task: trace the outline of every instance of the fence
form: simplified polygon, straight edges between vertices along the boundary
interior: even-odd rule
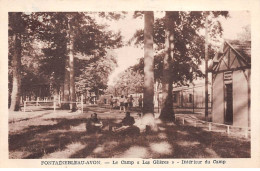
[[[198,127],[198,124],[202,123],[203,124],[207,125],[209,131],[213,131],[213,127],[212,127],[213,125],[217,126],[226,127],[226,132],[229,136],[231,133],[231,128],[245,129],[244,130],[244,137],[247,138],[249,137],[248,132],[250,129],[247,127],[241,127],[237,126],[229,125],[218,123],[203,121],[198,119],[187,117],[175,115],[175,121],[177,121],[177,118],[181,118],[182,124],[185,125],[185,121],[189,122],[187,121],[189,120],[193,121],[192,124],[196,127]]]
[[[37,99],[36,101],[24,101],[23,112],[24,112],[28,111],[25,109],[28,109],[28,105],[26,104],[30,104],[35,103],[37,107],[38,106],[41,106],[41,103],[45,104],[45,105],[49,103],[50,104],[51,102],[53,110],[55,112],[58,106],[58,104],[66,103],[73,104],[73,103],[80,104],[81,112],[82,114],[83,112],[83,97],[80,102],[66,101],[45,101],[47,100],[41,101]]]

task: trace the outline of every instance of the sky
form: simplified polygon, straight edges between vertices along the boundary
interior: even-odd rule
[[[230,17],[226,19],[227,18],[221,17],[219,20],[222,25],[223,29],[223,38],[226,39],[235,39],[237,38],[237,34],[242,32],[244,26],[250,25],[251,20],[250,19],[250,13],[246,11],[230,11],[229,13]],[[109,77],[109,83],[108,81],[109,86],[114,84],[114,80],[117,78],[118,74],[122,72],[129,67],[133,65],[137,64],[139,58],[143,57],[144,53],[144,50],[140,48],[132,46],[127,46],[114,50],[117,55],[118,66],[112,73]],[[134,35],[135,31],[139,29],[144,28],[144,20],[142,19],[135,19],[131,16],[134,14],[130,11],[126,17],[126,18],[122,19],[118,21],[112,21],[108,24],[110,25],[110,29],[117,31],[121,31],[121,33],[123,37],[123,41],[128,41]],[[160,13],[158,17],[162,17]],[[157,17],[156,14],[155,17]]]

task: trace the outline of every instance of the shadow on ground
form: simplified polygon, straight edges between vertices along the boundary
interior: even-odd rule
[[[246,139],[240,138],[229,137],[223,134],[214,132],[210,132],[191,126],[184,126],[178,123],[163,123],[158,121],[158,132],[147,134],[144,133],[137,137],[127,136],[119,136],[108,131],[108,125],[115,125],[122,119],[120,117],[108,118],[114,116],[107,116],[102,119],[104,126],[103,132],[96,134],[87,134],[85,128],[86,118],[74,118],[70,119],[66,118],[50,119],[44,119],[56,124],[48,125],[30,126],[20,132],[9,133],[9,158],[28,158],[32,159],[37,158],[128,158],[126,157],[135,158],[250,158],[250,141]]]

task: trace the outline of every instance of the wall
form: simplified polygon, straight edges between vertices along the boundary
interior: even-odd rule
[[[244,72],[241,70],[237,71],[234,71],[233,74],[233,125],[237,126],[246,127],[248,126],[248,122],[249,118],[248,117],[249,113],[248,98],[248,83],[247,79],[248,75],[248,70]]]
[[[223,77],[223,73],[218,73],[213,83],[213,99],[212,114],[212,118],[213,122],[220,123],[224,123],[224,86]]]

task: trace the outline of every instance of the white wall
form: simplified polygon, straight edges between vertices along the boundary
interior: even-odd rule
[[[233,125],[244,127],[247,127],[248,125],[248,101],[248,82],[246,78],[247,76],[248,78],[248,71],[242,72],[244,71],[240,70],[238,71],[234,71],[233,74]]]
[[[213,122],[220,123],[224,123],[224,90],[223,73],[219,73],[216,77],[213,83],[213,101],[212,114],[212,118]]]

